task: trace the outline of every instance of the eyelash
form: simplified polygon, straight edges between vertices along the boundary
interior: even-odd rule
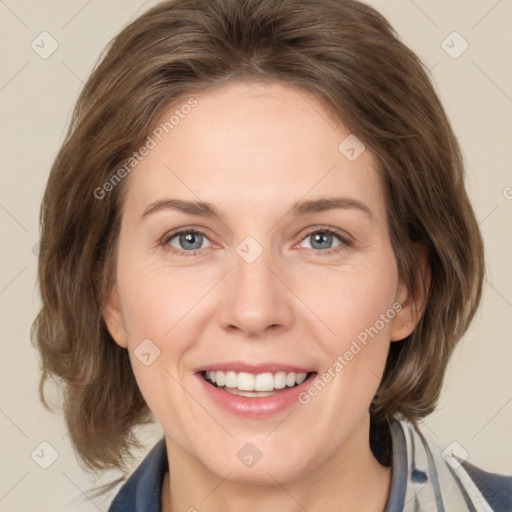
[[[353,242],[346,236],[342,235],[342,232],[330,227],[323,227],[316,227],[303,235],[299,243],[315,233],[322,233],[331,235],[338,239],[341,243],[336,247],[328,249],[310,249],[318,255],[325,256],[338,253],[352,246]],[[194,229],[182,229],[178,231],[165,234],[159,244],[172,254],[188,257],[196,256],[202,249],[199,249],[191,251],[185,251],[179,250],[169,245],[170,240],[182,234],[190,234],[201,235],[209,240],[207,236],[201,231]]]

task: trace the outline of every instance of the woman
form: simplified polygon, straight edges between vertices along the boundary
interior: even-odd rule
[[[133,427],[157,419],[165,435],[115,497],[110,511],[240,510],[407,511],[511,510],[511,478],[487,473],[428,441],[416,424],[435,407],[450,354],[472,320],[480,299],[484,267],[481,235],[465,190],[461,155],[449,122],[418,58],[398,40],[389,24],[371,8],[356,1],[176,0],[159,4],[128,26],[115,38],[80,95],[66,140],[53,165],[43,201],[39,277],[43,305],[33,330],[43,361],[42,387],[49,376],[59,377],[65,386],[64,410],[75,449],[89,469],[120,467],[136,442]]]

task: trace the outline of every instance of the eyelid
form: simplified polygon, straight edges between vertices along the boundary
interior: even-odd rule
[[[191,250],[187,251],[174,247],[169,244],[170,240],[182,234],[197,234],[202,236],[210,242],[210,246],[215,244],[205,232],[204,228],[198,228],[190,226],[185,226],[166,232],[159,240],[158,245],[167,251],[174,255],[183,256],[194,256],[208,248]]]
[[[330,234],[338,238],[340,245],[333,248],[325,249],[319,249],[309,248],[319,254],[331,254],[347,248],[354,244],[354,238],[345,231],[330,226],[322,225],[316,225],[305,229],[300,234],[300,239],[292,246],[295,247],[305,240],[304,239],[313,234],[321,232]],[[164,248],[174,254],[189,256],[194,256],[199,252],[205,249],[198,249],[187,251],[178,249],[169,245],[170,240],[182,234],[197,234],[203,236],[209,241],[211,245],[216,245],[205,232],[203,228],[188,227],[184,226],[165,233],[161,238],[159,242]]]
[[[306,228],[306,230],[302,232],[300,242],[305,238],[310,235],[314,233],[328,233],[332,235],[336,235],[341,241],[347,244],[351,244],[355,241],[353,237],[348,233],[342,229],[336,228],[332,226],[328,226],[319,224],[314,226],[310,228]]]
[[[300,240],[294,246],[294,247],[302,242],[306,238],[311,235],[315,233],[327,233],[332,235],[338,238],[341,243],[340,245],[334,248],[326,249],[318,249],[310,248],[317,253],[328,254],[352,246],[355,241],[351,235],[345,231],[331,226],[323,225],[317,225],[312,227],[308,228],[300,234]]]

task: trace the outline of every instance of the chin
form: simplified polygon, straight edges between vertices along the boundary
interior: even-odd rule
[[[300,452],[298,448],[305,445],[302,441],[298,440],[291,449],[275,448],[267,442],[257,440],[251,441],[249,437],[247,441],[237,442],[232,449],[225,452],[227,456],[223,457],[218,447],[215,452],[216,458],[200,459],[206,468],[220,477],[233,483],[249,485],[276,485],[276,482],[283,485],[288,482],[292,482],[311,472],[311,465],[309,454]]]

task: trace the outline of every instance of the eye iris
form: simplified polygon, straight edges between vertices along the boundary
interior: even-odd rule
[[[311,246],[315,249],[321,249],[328,248],[332,245],[332,241],[333,237],[331,234],[323,232],[317,232],[311,236]]]
[[[185,249],[192,249],[192,250],[201,248],[202,242],[202,235],[195,233],[188,233],[184,235],[180,235],[179,241],[181,246]]]

